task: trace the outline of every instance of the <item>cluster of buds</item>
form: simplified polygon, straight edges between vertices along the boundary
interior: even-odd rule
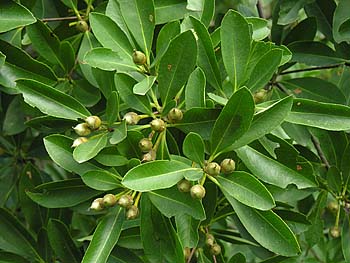
[[[90,116],[86,118],[84,123],[80,123],[74,127],[73,128],[76,134],[81,136],[74,140],[72,147],[76,147],[83,143],[87,142],[88,140],[85,136],[89,135],[92,131],[99,129],[102,123],[101,119],[97,116]]]
[[[232,173],[235,169],[235,163],[233,159],[225,159],[219,164],[215,162],[206,163],[204,170],[208,175],[213,176],[217,176],[221,173],[228,174]]]
[[[117,202],[116,196],[112,194],[107,194],[102,198],[98,198],[93,201],[90,207],[90,210],[99,211],[100,211],[106,208],[115,206]]]
[[[210,249],[210,253],[215,256],[220,254],[221,253],[221,249],[220,245],[218,245],[215,241],[215,239],[213,235],[208,233],[207,232],[206,237],[205,243]]]

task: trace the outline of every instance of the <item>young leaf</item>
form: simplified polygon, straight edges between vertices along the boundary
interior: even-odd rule
[[[205,92],[206,80],[205,75],[202,69],[198,67],[193,71],[189,77],[185,90],[185,95],[186,109],[190,109],[196,107],[200,107],[204,108],[205,106]]]
[[[249,128],[253,117],[254,111],[254,103],[253,98],[250,92],[246,88],[242,88],[233,94],[221,112],[215,123],[211,136],[211,151],[212,155],[216,154],[230,146],[246,132]]]
[[[90,262],[99,263],[105,263],[107,260],[113,248],[116,244],[119,238],[122,228],[125,216],[125,209],[118,207],[114,208],[111,212],[102,219],[98,225],[94,233],[91,241],[81,262],[84,263],[92,263]]]
[[[240,85],[244,79],[246,69],[249,57],[251,44],[251,35],[248,23],[242,15],[235,11],[231,10],[228,11],[223,19],[221,27],[221,45],[223,61],[228,75],[232,84],[234,85],[234,89],[238,89]]]
[[[81,177],[84,183],[91,188],[102,191],[107,191],[115,189],[122,186],[121,185],[120,181],[120,176],[117,176],[116,174],[109,172],[105,170],[96,170],[94,171],[90,171],[86,173]]]
[[[123,121],[115,127],[111,137],[109,141],[112,144],[117,144],[122,141],[127,137],[127,130],[126,123],[127,122]]]
[[[108,134],[107,133],[103,133],[89,138],[90,139],[86,142],[81,144],[74,149],[73,153],[73,157],[78,163],[82,163],[87,161],[95,157],[107,144],[107,138]]]
[[[245,146],[235,150],[239,157],[251,172],[261,180],[274,185],[284,188],[290,184],[294,184],[300,189],[317,186],[313,179],[309,178],[286,166],[277,161],[266,156],[252,148],[248,146]]]
[[[197,50],[196,40],[191,31],[186,31],[175,38],[171,42],[163,57],[161,59],[159,67],[158,80],[158,87],[163,104],[163,106],[168,102],[173,99],[180,90],[187,80],[194,68],[196,62]]]
[[[156,79],[156,76],[146,76],[142,81],[134,85],[133,89],[133,93],[138,95],[142,95],[144,96],[152,87]]]
[[[90,113],[82,104],[72,97],[51,87],[33,80],[17,80],[17,87],[24,97],[25,102],[33,107],[37,107],[39,110],[48,115],[60,118],[75,120],[79,118],[85,118],[91,115]]]
[[[168,188],[174,185],[178,182],[184,177],[190,180],[198,180],[202,175],[202,169],[192,167],[180,162],[172,160],[171,161],[161,160],[154,161],[142,164],[133,168],[127,172],[122,181],[122,184],[126,187],[133,190],[142,192],[155,190],[160,189]]]
[[[231,196],[238,200],[240,202],[248,206],[261,210],[267,210],[272,209],[275,205],[274,199],[271,194],[261,182],[251,175],[245,172],[236,171],[231,174],[220,176],[216,178],[219,183],[221,188]]]
[[[200,135],[192,132],[188,134],[187,135],[183,143],[183,149],[184,155],[193,161],[199,164],[203,165],[204,159],[204,143]]]

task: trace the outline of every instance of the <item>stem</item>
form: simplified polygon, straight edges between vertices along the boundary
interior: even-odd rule
[[[344,63],[340,63],[342,64],[329,65],[325,66],[319,66],[302,69],[299,69],[287,71],[281,72],[280,75],[282,75],[294,73],[303,72],[319,70],[326,69],[336,68],[344,65]],[[346,63],[345,65],[347,65]]]
[[[134,204],[137,208],[138,206],[138,204],[142,194],[142,192],[139,192],[135,200]]]
[[[85,16],[88,17],[89,14],[92,8],[92,1],[90,0],[88,3]]]
[[[265,18],[263,12],[261,2],[258,0],[256,5],[258,13],[260,18]]]
[[[165,133],[165,129],[164,131],[160,133],[157,139],[155,145],[154,143],[153,150],[156,152],[158,149],[159,145],[163,138]]]
[[[213,262],[216,263],[217,263],[216,257],[217,256],[213,255]]]
[[[338,207],[335,223],[335,227],[338,228],[339,226],[340,212],[341,209],[339,205]]]
[[[206,176],[214,183],[218,186],[220,186],[220,183],[213,177],[209,175]]]
[[[161,107],[158,102],[158,100],[152,88],[150,90],[150,94],[154,104],[155,105],[157,110],[159,111],[157,112],[161,112]]]
[[[205,172],[200,182],[200,185],[204,185],[204,184],[206,180],[206,178],[207,176]]]
[[[192,248],[191,252],[187,261],[187,263],[191,263],[190,262],[196,250],[196,248]]]
[[[65,17],[49,18],[44,18],[40,20],[43,22],[59,21],[70,20],[77,20],[78,18],[78,16],[71,16],[69,17]]]
[[[284,93],[288,95],[291,95],[292,93],[282,85],[280,83],[276,82],[272,84],[274,85]]]
[[[314,145],[321,160],[325,166],[327,170],[330,168],[330,165],[324,154],[322,150],[319,142],[316,137],[312,134],[311,133],[311,138],[313,145]]]

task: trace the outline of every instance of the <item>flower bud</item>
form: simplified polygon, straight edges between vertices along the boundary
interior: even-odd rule
[[[103,203],[105,207],[110,207],[114,206],[117,202],[117,200],[115,196],[116,195],[110,194],[106,194],[103,198]]]
[[[180,192],[190,192],[192,186],[191,182],[185,179],[183,179],[177,183],[177,187]]]
[[[140,51],[134,50],[133,54],[132,55],[133,62],[138,65],[142,65],[146,64],[147,60],[147,59],[144,53]]]
[[[254,101],[256,104],[261,103],[265,101],[267,97],[268,91],[264,89],[262,89],[260,90],[253,95]]]
[[[128,195],[124,195],[120,197],[117,202],[118,205],[124,208],[128,208],[132,206],[134,202],[132,196]]]
[[[139,211],[138,207],[133,205],[133,206],[130,207],[126,212],[126,216],[127,220],[129,220],[134,219],[138,217]]]
[[[73,141],[73,143],[71,147],[74,148],[80,145],[81,144],[82,144],[88,141],[89,140],[85,137],[79,137]]]
[[[169,120],[169,121],[173,122],[177,122],[182,120],[183,116],[183,114],[181,110],[177,108],[172,108],[169,112],[167,116]]]
[[[90,210],[100,211],[103,210],[104,207],[103,202],[103,198],[99,198],[95,199],[92,203],[90,207]]]
[[[206,173],[212,176],[216,176],[219,175],[221,168],[219,164],[215,162],[211,162],[207,164],[204,169]]]
[[[126,121],[126,124],[131,125],[136,125],[140,119],[139,115],[137,113],[133,112],[129,112],[125,114],[123,119]]]
[[[165,122],[161,119],[155,119],[151,121],[150,125],[152,130],[156,131],[157,132],[161,132],[165,130]]]
[[[193,186],[192,186],[190,190],[190,195],[191,193],[192,198],[196,199],[200,199],[204,198],[204,197],[206,193],[205,189],[202,185],[198,184]]]
[[[156,159],[156,151],[153,150],[149,151],[150,152],[144,154],[143,157],[142,161],[144,162],[148,162],[153,161]]]
[[[225,159],[221,162],[220,167],[221,165],[221,172],[225,174],[229,174],[233,172],[235,169],[235,163],[233,159]]]
[[[336,238],[340,237],[341,231],[340,233],[340,229],[341,228],[334,226],[330,228],[329,233],[331,237]]]
[[[332,201],[327,204],[327,208],[330,212],[335,213],[338,211],[339,207],[339,206],[338,202],[334,201]]]
[[[221,249],[220,245],[216,244],[215,243],[212,247],[211,245],[210,252],[212,255],[219,255],[221,253]]]
[[[89,27],[86,21],[82,20],[81,20],[77,22],[76,25],[76,29],[79,31],[84,33],[85,32],[89,30]]]
[[[98,129],[101,125],[101,119],[97,116],[90,116],[86,118],[85,121],[88,125],[90,129],[94,130]]]
[[[80,136],[86,136],[90,134],[91,132],[87,123],[81,123],[79,124],[74,127],[73,128],[76,134]]]
[[[140,148],[142,152],[146,153],[150,151],[152,149],[153,145],[152,141],[148,138],[144,138],[139,141],[139,148]]]
[[[213,235],[208,233],[207,232],[206,237],[205,244],[210,247],[212,247],[214,245],[215,241],[215,239]]]

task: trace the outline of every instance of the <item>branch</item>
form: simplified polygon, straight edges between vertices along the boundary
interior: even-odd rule
[[[325,166],[327,170],[330,168],[330,165],[324,154],[322,150],[319,142],[317,138],[312,134],[311,133],[311,138],[312,142],[315,147],[320,158],[322,162]]]
[[[44,18],[40,20],[43,22],[47,22],[58,21],[73,20],[78,20],[78,17],[76,16],[73,16],[69,17],[65,17],[49,18]]]
[[[287,71],[281,72],[280,75],[290,74],[292,73],[303,72],[319,70],[326,69],[336,68],[344,65],[346,66],[350,66],[346,63],[343,63],[339,64],[323,66],[319,66],[308,68],[303,69],[299,69]]]

